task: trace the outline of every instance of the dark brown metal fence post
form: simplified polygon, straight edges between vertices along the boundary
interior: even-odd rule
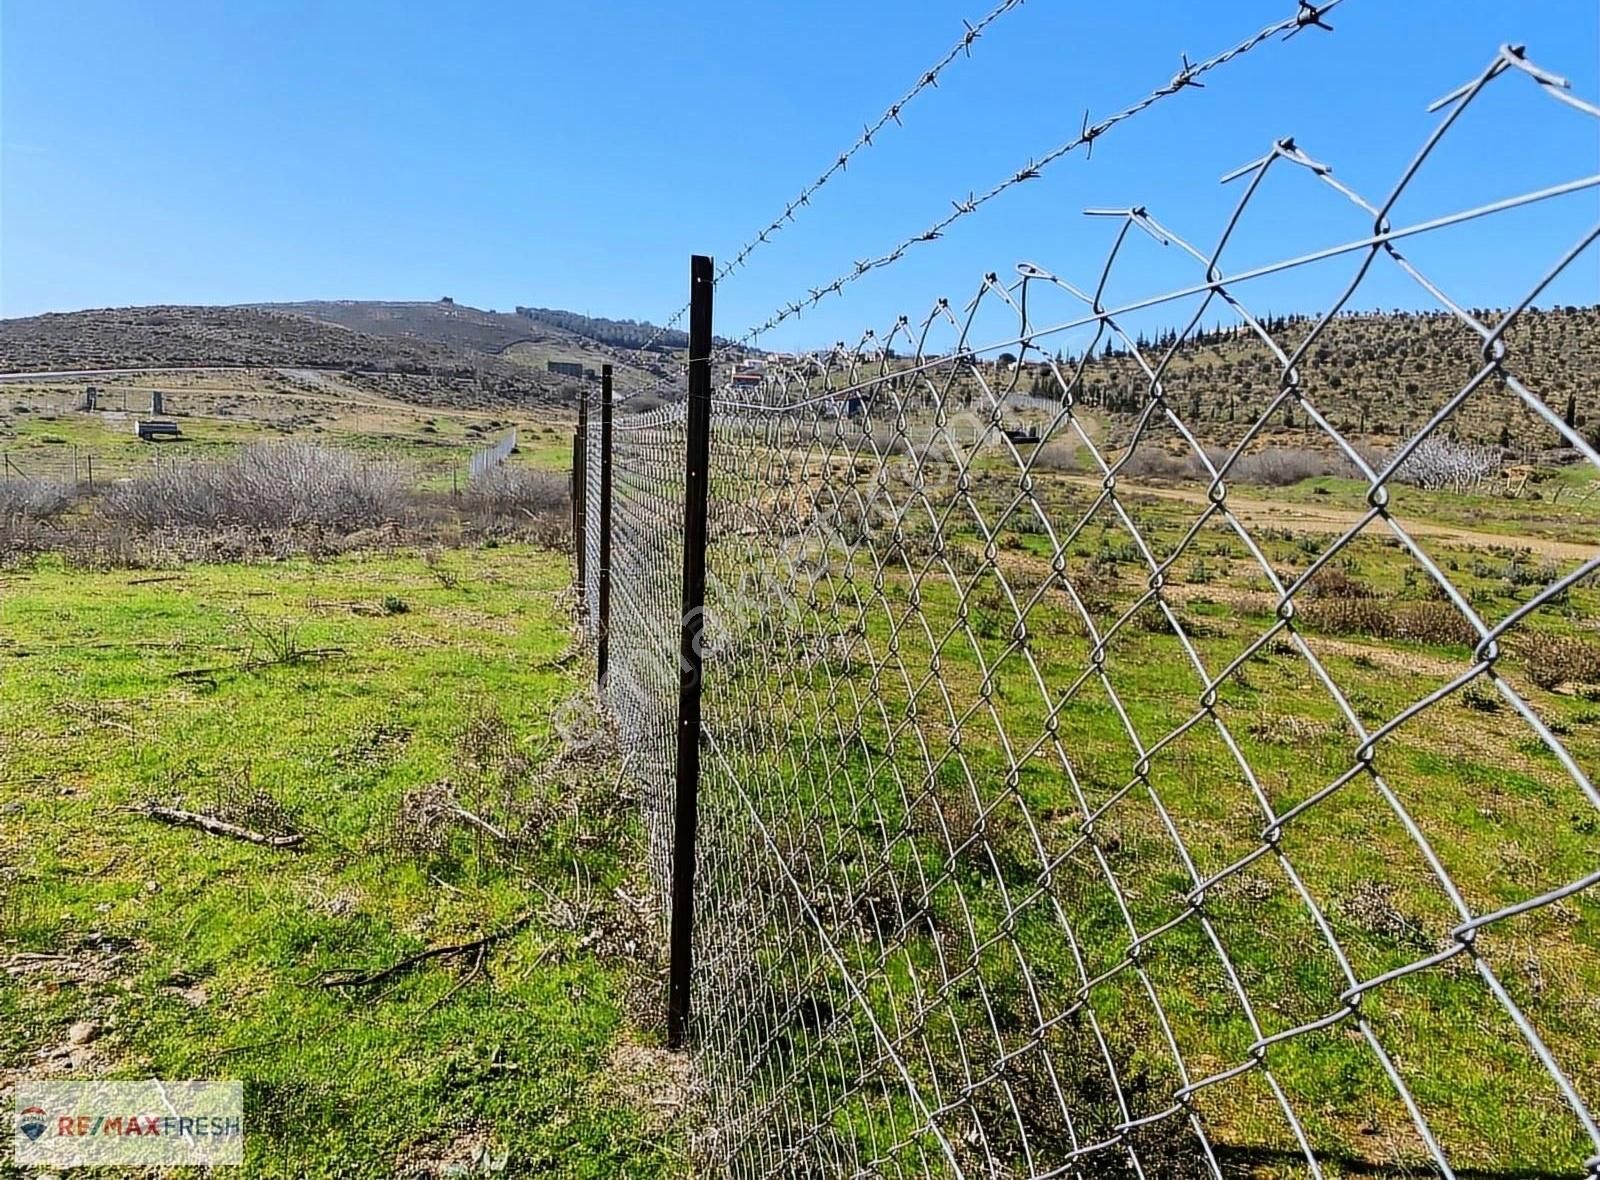
[[[610,628],[613,451],[613,383],[612,366],[608,363],[602,367],[601,442],[599,544],[597,681],[603,688],[608,670]]]
[[[683,551],[683,610],[680,641],[680,688],[673,848],[667,1046],[681,1049],[686,1038],[690,1012],[701,724],[702,659],[709,482],[713,265],[709,256],[692,256],[689,337],[684,546]]]
[[[577,427],[574,439],[574,523],[579,605],[581,610],[586,610],[587,602],[587,451],[588,405],[587,388],[580,390]]]

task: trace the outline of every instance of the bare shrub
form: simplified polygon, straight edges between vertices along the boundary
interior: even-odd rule
[[[1345,569],[1337,565],[1330,564],[1324,566],[1309,580],[1304,589],[1305,595],[1310,598],[1370,599],[1377,596],[1372,587],[1354,577]]]
[[[1539,632],[1526,632],[1516,637],[1512,644],[1514,653],[1524,661],[1529,681],[1548,691],[1565,684],[1600,684],[1600,646],[1580,638]]]
[[[1080,460],[1080,446],[1076,441],[1062,438],[1046,442],[1038,447],[1031,460],[1031,470],[1039,471],[1073,472],[1088,465]]]
[[[1340,453],[1303,448],[1272,447],[1240,456],[1223,474],[1228,483],[1274,487],[1288,486],[1313,478],[1353,474],[1353,468]],[[1136,479],[1210,482],[1213,470],[1222,471],[1231,454],[1228,449],[1206,448],[1205,461],[1195,452],[1176,454],[1156,448],[1135,450],[1118,473]]]
[[[72,505],[76,494],[71,484],[36,478],[25,478],[0,482],[0,518],[11,520],[41,520],[58,516]]]
[[[1448,490],[1460,493],[1470,491],[1498,475],[1502,466],[1501,452],[1497,447],[1456,442],[1435,433],[1424,440],[1399,466],[1393,478],[1425,490]]]
[[[246,765],[220,778],[213,790],[214,798],[209,810],[220,819],[266,835],[291,835],[302,831],[298,810],[286,803],[279,793],[254,782],[250,767]]]
[[[409,480],[403,469],[392,463],[368,461],[352,453],[304,441],[288,440],[252,445],[225,460],[171,465],[113,488],[104,501],[105,514],[146,527],[246,525],[262,528],[289,527],[313,524],[342,531],[371,527],[401,516],[407,507]]]
[[[1242,455],[1226,474],[1230,482],[1276,487],[1289,486],[1307,479],[1349,473],[1348,464],[1338,454],[1299,448],[1269,448],[1258,452]],[[1213,463],[1220,466],[1220,460],[1213,457]]]
[[[472,527],[469,531],[482,539],[523,541],[550,548],[570,547],[572,523],[567,473],[503,465],[474,478],[459,506]]]
[[[1399,602],[1375,598],[1309,596],[1299,603],[1299,617],[1312,627],[1327,633],[1352,635],[1375,639],[1407,640],[1438,645],[1475,645],[1480,637],[1463,615],[1449,602]]]
[[[568,477],[566,473],[502,464],[471,478],[468,491],[481,506],[496,514],[507,515],[515,513],[534,515],[550,512],[567,512],[570,507]]]
[[[1159,480],[1181,480],[1194,478],[1194,473],[1200,468],[1192,455],[1176,455],[1157,448],[1134,449],[1123,459],[1120,467],[1116,469],[1116,474],[1124,478]]]

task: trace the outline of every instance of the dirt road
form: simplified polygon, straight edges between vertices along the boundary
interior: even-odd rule
[[[1366,514],[1355,509],[1255,499],[1231,492],[1227,499],[1229,510],[1248,529],[1271,527],[1306,533],[1341,534],[1355,526]],[[1519,535],[1481,531],[1400,516],[1401,525],[1410,536],[1420,541],[1431,538],[1479,549],[1502,547],[1527,550],[1556,560],[1583,562],[1600,555],[1600,544],[1575,542],[1534,534]],[[1140,486],[1128,489],[1142,495],[1194,505],[1197,510],[1209,503],[1204,492],[1185,488]],[[1368,525],[1364,533],[1371,535],[1394,535],[1381,521]],[[1099,487],[1096,480],[1071,477],[1071,481],[1092,488]]]

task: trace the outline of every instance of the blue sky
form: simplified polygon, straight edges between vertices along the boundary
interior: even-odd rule
[[[683,303],[690,252],[728,256],[829,161],[990,5],[989,0],[884,0],[880,2],[498,3],[8,0],[0,8],[0,316],[108,305],[339,298],[438,298],[504,309],[521,302],[659,321]],[[1216,180],[1286,134],[1367,196],[1382,196],[1435,122],[1423,107],[1482,68],[1502,41],[1516,40],[1591,101],[1600,94],[1600,6],[1592,0],[1348,0],[1328,18],[1337,30],[1266,45],[1103,137],[1090,160],[1071,156],[950,232],[762,341],[770,347],[823,344],[972,293],[983,273],[1030,260],[1084,284],[1093,281],[1112,227],[1080,215],[1082,207],[1145,204],[1174,230],[1209,248],[1239,191]],[[787,301],[937,219],[953,199],[984,188],[1076,133],[1085,109],[1100,117],[1171,78],[1181,50],[1199,60],[1290,12],[1293,0],[1147,0],[1116,4],[1030,0],[1006,15],[840,177],[718,293],[717,331],[735,336]],[[1600,171],[1599,122],[1553,104],[1524,79],[1503,79],[1470,114],[1395,212],[1399,224]],[[1600,214],[1591,190],[1413,242],[1415,258],[1468,305],[1515,300]],[[1361,236],[1369,220],[1305,177],[1281,177],[1254,202],[1227,257],[1235,269]],[[1256,311],[1316,310],[1351,272],[1349,259],[1253,285]],[[1144,242],[1117,269],[1111,296],[1130,299],[1198,278],[1195,265]],[[1426,305],[1426,296],[1385,269],[1364,286],[1358,305]],[[1559,302],[1600,301],[1600,265],[1592,251],[1550,293]]]

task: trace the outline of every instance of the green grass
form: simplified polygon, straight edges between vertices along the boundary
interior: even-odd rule
[[[505,409],[496,411],[424,406],[329,391],[289,391],[245,373],[231,377],[218,375],[212,379],[221,387],[196,390],[178,386],[170,392],[167,415],[180,423],[182,438],[143,443],[133,435],[132,422],[148,415],[149,393],[141,389],[129,395],[129,411],[122,412],[120,389],[103,388],[99,412],[72,410],[82,395],[80,385],[12,386],[0,395],[0,448],[11,462],[8,472],[88,483],[91,466],[96,483],[137,474],[154,461],[171,462],[222,457],[245,445],[289,437],[309,439],[416,466],[421,486],[435,490],[450,489],[453,470],[464,484],[470,454],[497,441],[510,426],[519,427],[522,460],[541,467],[566,469],[571,459],[571,423]]]
[[[746,785],[760,817],[812,897],[868,898],[894,938],[860,937],[858,915],[828,915],[850,975],[864,982],[879,1027],[917,1033],[904,1057],[923,1094],[951,1095],[1005,1054],[1017,1054],[1005,1080],[1022,1093],[1051,1094],[1032,1044],[1043,1038],[1066,1071],[1079,1142],[1111,1134],[1117,1117],[1083,1010],[1064,1020],[1084,978],[1099,979],[1087,996],[1138,1119],[1167,1109],[1180,1078],[1162,1030],[1168,1028],[1193,1082],[1247,1061],[1256,1034],[1210,939],[1187,909],[1195,874],[1207,880],[1260,849],[1266,816],[1239,758],[1279,816],[1357,766],[1358,738],[1300,649],[1283,636],[1258,650],[1218,687],[1215,712],[1240,756],[1209,717],[1139,758],[1195,716],[1205,685],[1175,634],[1147,607],[1107,641],[1103,672],[1062,697],[1093,666],[1095,646],[1065,592],[1053,587],[1028,611],[1026,649],[1015,641],[1010,592],[1025,605],[1048,575],[1054,551],[1043,531],[1010,518],[988,563],[973,518],[959,500],[943,529],[955,575],[934,559],[922,511],[903,540],[834,551],[827,576],[801,589],[788,616],[760,592],[720,603],[733,657],[709,716],[733,764],[710,794]],[[1588,875],[1600,857],[1600,816],[1531,728],[1491,688],[1473,704],[1450,697],[1377,744],[1373,777],[1361,773],[1284,827],[1280,845],[1211,889],[1205,911],[1266,1038],[1337,1015],[1347,982],[1289,871],[1298,877],[1362,982],[1448,947],[1459,915],[1384,791],[1400,802],[1475,915],[1493,912]],[[1361,1007],[1454,1166],[1488,1175],[1568,1175],[1593,1149],[1546,1071],[1464,954],[1372,990]],[[1402,1102],[1351,1018],[1269,1046],[1264,1058],[1330,1175],[1402,1175],[1427,1159]],[[1600,1102],[1600,907],[1590,890],[1482,930],[1475,944],[1589,1105]],[[1225,527],[1201,529],[1169,576],[1165,595],[1206,670],[1217,674],[1273,626],[1276,599],[1258,565]],[[1320,628],[1308,611],[1299,633],[1370,732],[1473,665],[1471,650],[1444,632],[1390,640]],[[1262,1175],[1295,1175],[1296,1141],[1259,1068],[1197,1091],[1194,1108],[1227,1161]],[[1577,563],[1439,534],[1423,545],[1492,624]],[[1102,507],[1061,555],[1103,637],[1146,590],[1149,572],[1127,529]],[[1364,531],[1334,561],[1382,610],[1423,610],[1439,600],[1419,566],[1384,530]],[[1515,643],[1497,667],[1591,775],[1600,762],[1593,687],[1540,688]],[[854,1089],[830,1133],[866,1144],[905,1142],[914,1117],[897,1087]],[[1158,560],[1183,540],[1201,507],[1123,488],[1123,501]],[[1335,536],[1298,532],[1288,518],[1249,530],[1284,586],[1309,568]],[[1600,589],[1589,583],[1535,612],[1520,629],[1596,642]],[[1057,1165],[1071,1140],[1051,1101],[1037,1100],[1021,1114],[1035,1157]],[[974,1094],[997,1155],[1020,1152],[1016,1115],[994,1079]],[[1061,536],[1090,509],[1096,489],[1052,478],[1038,490]],[[836,969],[792,986],[778,970],[772,984],[841,1011],[853,1002]],[[793,1057],[873,1041],[873,1029],[854,1011],[844,1033],[793,1036]],[[990,528],[1003,516],[1017,484],[985,471],[973,493]],[[1174,923],[1129,970],[1130,921],[1142,933]],[[1408,505],[1425,522],[1449,517],[1443,499],[1419,497]],[[777,926],[754,936],[782,948],[797,936]],[[770,488],[740,492],[758,520]],[[847,1092],[845,1078],[813,1075],[824,1094]],[[753,569],[774,570],[755,529]],[[856,476],[863,497],[878,494],[872,469]],[[850,504],[850,476],[835,473],[835,491]],[[962,1028],[965,1056],[941,1029]],[[905,1151],[936,1150],[913,1132]],[[929,1004],[927,1027],[907,1011]]]
[[[577,689],[581,671],[554,666],[569,637],[557,596],[570,576],[561,555],[512,547],[419,557],[360,555],[334,561],[188,567],[173,574],[85,573],[45,560],[0,580],[0,808],[0,963],[17,954],[64,954],[53,966],[0,975],[0,1076],[38,1068],[37,1053],[65,1044],[68,1025],[90,1019],[103,1029],[84,1068],[101,1075],[245,1079],[248,1176],[341,1178],[398,1174],[412,1162],[464,1160],[476,1146],[507,1154],[507,1175],[662,1176],[681,1174],[682,1135],[632,1099],[610,1064],[618,1045],[651,1042],[625,1015],[633,974],[545,897],[606,899],[635,872],[636,820],[602,765],[555,761],[550,709]],[[453,827],[441,846],[416,854],[396,838],[405,793],[450,778],[466,799],[478,773],[464,737],[489,727],[511,744],[497,782],[511,805],[548,818],[513,860],[484,854],[479,842]],[[269,793],[309,836],[304,852],[274,851],[148,820],[125,809],[149,800],[207,810],[247,773],[251,788]],[[477,974],[469,962],[437,959],[376,988],[324,988],[325,973],[379,968],[421,948],[496,931],[531,908],[532,924],[494,948]],[[340,648],[345,654],[247,671],[231,670],[287,629],[301,649]]]

